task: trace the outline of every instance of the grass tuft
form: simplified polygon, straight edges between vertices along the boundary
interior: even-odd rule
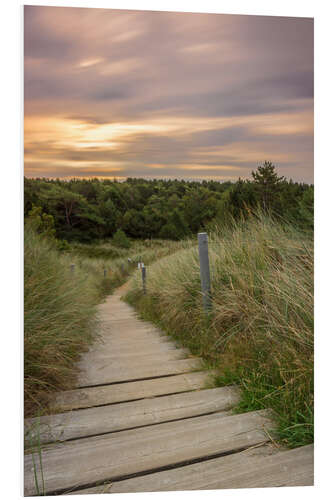
[[[242,390],[242,399],[236,411],[247,411],[264,408],[272,408],[276,416],[280,440],[291,447],[313,442],[313,243],[310,236],[301,233],[291,226],[274,221],[260,213],[246,221],[241,221],[230,229],[218,230],[210,236],[209,249],[212,295],[212,311],[208,318],[203,312],[197,244],[190,241],[184,244],[181,250],[152,264],[147,270],[147,296],[142,295],[139,273],[133,276],[127,300],[138,308],[145,318],[152,320],[196,354],[207,360],[220,374],[215,383],[220,384],[238,383]]]
[[[106,242],[98,247],[99,251],[92,245],[80,246],[81,251],[75,247],[69,252],[59,252],[56,248],[55,242],[37,234],[30,225],[26,223],[25,230],[24,306],[24,388],[25,418],[47,413],[47,402],[54,391],[65,390],[72,387],[76,376],[75,362],[96,337],[98,329],[97,305],[118,286],[125,282],[141,260],[148,263],[167,255],[179,248],[179,243],[162,241],[134,242],[130,250],[120,249],[116,258],[106,258],[105,255],[112,255],[115,247],[110,243]],[[74,272],[70,271],[74,263]]]

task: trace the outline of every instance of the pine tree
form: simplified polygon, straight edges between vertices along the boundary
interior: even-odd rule
[[[279,177],[275,171],[275,167],[270,161],[265,161],[262,166],[258,166],[257,171],[252,173],[253,181],[256,185],[262,206],[265,211],[269,210],[273,207],[274,200],[280,188],[280,184],[286,180],[284,176]]]

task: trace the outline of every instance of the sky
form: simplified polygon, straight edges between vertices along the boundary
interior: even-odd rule
[[[302,18],[140,11],[85,8],[24,6],[24,159],[26,176],[70,179],[95,177],[124,179],[134,177],[232,181],[242,178],[251,178],[251,172],[266,160],[275,164],[278,174],[299,182],[313,183],[313,19]]]

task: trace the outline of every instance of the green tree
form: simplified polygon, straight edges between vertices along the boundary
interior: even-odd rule
[[[174,210],[171,214],[171,216],[169,220],[169,223],[176,229],[173,231],[173,235],[172,239],[180,240],[189,234],[189,229],[188,225],[185,220],[183,214],[178,210]]]
[[[114,232],[116,228],[117,223],[117,219],[119,216],[119,212],[116,208],[114,202],[110,198],[105,201],[100,201],[98,206],[100,215],[103,219],[105,223],[105,236],[111,236]]]
[[[83,195],[73,192],[68,189],[61,186],[51,185],[49,188],[45,189],[41,192],[41,198],[60,215],[62,212],[62,216],[66,218],[65,219],[67,225],[70,229],[73,225],[73,218],[80,206],[86,202],[86,201]]]
[[[133,209],[129,209],[124,215],[122,219],[122,226],[128,235],[136,238],[145,237],[145,221],[144,216],[141,211]]]
[[[256,172],[252,172],[253,181],[256,187],[259,197],[262,206],[265,211],[269,210],[273,208],[274,202],[280,189],[281,183],[285,181],[285,179],[283,176],[279,177],[278,176],[275,170],[275,166],[269,161],[265,161],[263,165],[258,167]]]
[[[42,212],[42,207],[37,206],[33,205],[31,210],[29,211],[28,216],[26,220],[26,224],[33,228],[33,230],[45,237],[50,239],[54,239],[55,237],[54,219],[52,215],[47,214]]]
[[[179,239],[178,235],[179,235],[178,231],[176,227],[173,223],[169,222],[162,227],[159,233],[159,237],[163,239],[179,240],[177,239]]]
[[[130,248],[131,244],[124,231],[120,229],[118,229],[114,235],[113,238],[113,243],[117,246],[124,248]]]
[[[188,226],[193,233],[197,232],[215,217],[217,207],[216,200],[208,189],[200,187],[189,190],[183,199],[184,203],[184,218]]]
[[[299,202],[299,210],[301,221],[302,226],[307,229],[314,229],[314,187],[310,186],[303,194],[302,198]]]

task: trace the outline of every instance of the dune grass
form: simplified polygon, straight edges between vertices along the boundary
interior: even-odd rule
[[[50,391],[65,387],[73,378],[73,362],[80,352],[86,348],[92,340],[92,333],[96,325],[95,313],[97,304],[102,297],[101,281],[96,268],[92,266],[88,269],[83,269],[80,263],[65,255],[59,255],[51,241],[41,237],[28,227],[25,227],[25,241],[24,300],[24,368],[25,382],[24,386],[25,408],[25,416],[30,416],[43,409]],[[70,265],[75,262],[75,271],[71,272]]]
[[[97,334],[98,328],[96,313],[98,304],[118,286],[125,282],[129,275],[136,268],[139,259],[147,263],[169,254],[179,248],[175,242],[158,241],[147,244],[140,242],[135,243],[130,250],[121,249],[117,258],[100,258],[99,253],[88,247],[81,253],[56,251],[56,242],[38,235],[28,223],[25,228],[24,313],[24,383],[25,417],[38,415],[47,412],[47,402],[52,392],[71,387],[76,375],[74,363],[82,352],[86,350]],[[74,263],[74,271],[70,270]],[[104,244],[107,250],[109,244]]]
[[[238,383],[242,389],[242,399],[236,410],[241,412],[264,408],[272,408],[276,416],[279,440],[291,447],[313,442],[313,244],[311,235],[302,234],[289,225],[281,224],[261,214],[239,222],[229,229],[219,230],[210,235],[209,252],[211,270],[212,310],[208,316],[203,313],[197,245],[187,241],[182,250],[151,265],[147,270],[147,295],[143,297],[139,273],[132,278],[130,291],[126,299],[138,308],[144,318],[154,321],[174,337],[210,363],[219,373],[216,379],[216,385]]]

